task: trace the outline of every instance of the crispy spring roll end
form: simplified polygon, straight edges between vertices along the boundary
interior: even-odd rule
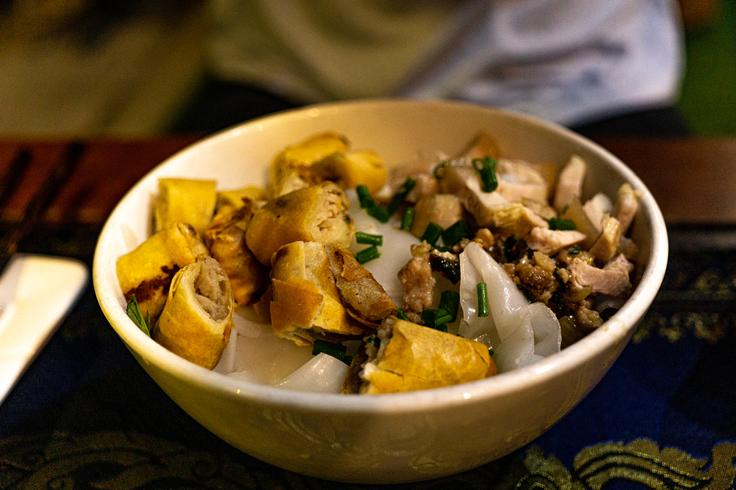
[[[212,369],[216,365],[229,338],[232,325],[233,301],[229,280],[216,260],[206,257],[184,267],[175,275],[170,287],[167,301],[153,334],[154,339],[168,349],[186,359],[208,369]]]
[[[487,347],[480,343],[389,316],[378,331],[379,347],[368,343],[368,359],[360,372],[362,383],[359,392],[367,394],[393,393],[435,388],[463,383],[481,379],[496,373],[495,365],[490,357]]]

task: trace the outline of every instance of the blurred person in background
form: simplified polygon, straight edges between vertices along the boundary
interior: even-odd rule
[[[212,131],[267,113],[311,103],[371,97],[449,98],[519,111],[549,119],[588,134],[605,133],[667,135],[687,135],[688,128],[675,108],[683,70],[683,39],[678,3],[673,0],[432,0],[412,1],[370,0],[218,0],[210,3],[211,29],[207,67],[209,77],[174,129],[180,131]]]

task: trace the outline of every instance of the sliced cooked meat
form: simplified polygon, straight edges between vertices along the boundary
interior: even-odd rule
[[[528,246],[532,249],[549,254],[553,254],[564,248],[583,242],[586,238],[585,234],[575,230],[552,230],[548,228],[534,227],[526,238]]]
[[[621,237],[621,226],[618,220],[611,216],[605,216],[601,224],[601,232],[597,239],[589,250],[589,253],[595,258],[605,263],[609,261],[616,253],[618,249]]]
[[[413,312],[420,313],[425,309],[431,307],[433,302],[434,290],[436,282],[432,274],[432,268],[430,262],[430,253],[431,247],[425,242],[411,246],[412,257],[406,265],[399,271],[398,276],[404,290],[403,298],[403,306]]]
[[[528,199],[542,203],[547,201],[549,190],[545,178],[533,167],[528,163],[522,160],[502,159],[498,160],[496,169],[499,184],[497,191],[506,199],[512,202],[521,201]]]
[[[348,308],[348,313],[355,319],[364,324],[377,326],[387,317],[395,312],[397,307],[381,285],[377,282],[370,272],[357,261],[349,251],[341,248],[327,246],[326,250],[328,255],[330,270],[333,274],[340,297]]]
[[[629,275],[633,269],[633,265],[622,254],[620,254],[602,269],[585,263],[583,260],[577,258],[573,260],[569,268],[573,285],[582,288],[591,288],[593,292],[616,296],[620,295],[627,291],[631,286]]]
[[[573,198],[581,196],[582,185],[586,171],[586,165],[585,160],[574,154],[568,162],[559,173],[556,191],[554,201],[554,208],[560,211],[571,202]]]
[[[615,208],[614,215],[619,221],[621,225],[621,233],[624,234],[628,229],[631,223],[638,212],[639,202],[638,198],[640,193],[634,190],[628,183],[624,183],[618,190],[618,197]]]
[[[430,223],[435,223],[445,229],[463,218],[463,208],[460,200],[456,195],[448,194],[437,194],[429,196],[422,197],[417,203],[415,207],[415,217],[410,231],[417,237],[421,237]]]
[[[590,199],[583,205],[583,209],[590,221],[599,233],[601,231],[602,223],[604,217],[611,214],[613,205],[609,197],[603,193],[599,193]]]

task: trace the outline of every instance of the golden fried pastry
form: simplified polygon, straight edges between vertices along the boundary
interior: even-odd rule
[[[246,232],[246,242],[248,247],[262,264],[267,265],[271,263],[271,256],[282,245],[295,241],[313,241],[347,248],[351,242],[354,229],[352,221],[347,214],[349,203],[345,193],[333,182],[324,182],[319,184],[295,191],[277,198],[273,200],[255,212]]]
[[[230,281],[216,260],[210,257],[201,257],[195,262],[186,266],[177,272],[172,281],[167,300],[156,327],[153,331],[153,338],[166,348],[186,359],[208,369],[212,369],[216,365],[229,338],[232,325],[233,302]]]
[[[155,231],[163,230],[178,222],[189,223],[201,234],[211,219],[214,211],[217,197],[215,180],[172,178],[160,178],[159,183],[159,192],[154,202],[154,227]]]
[[[216,217],[204,233],[205,241],[212,257],[218,261],[229,278],[235,302],[239,305],[249,305],[261,294],[268,284],[268,272],[266,267],[259,262],[248,248],[245,242],[245,232],[253,214],[252,209],[253,203],[247,198],[239,208],[235,208],[228,206],[221,208]]]
[[[166,293],[173,276],[180,268],[193,262],[199,256],[208,254],[207,249],[192,226],[185,223],[177,223],[153,235],[130,252],[120,257],[116,264],[118,281],[125,297],[129,301],[134,295],[143,314],[150,315],[153,320],[157,318],[166,300]]]
[[[311,170],[317,179],[334,181],[344,189],[354,188],[358,185],[366,185],[371,193],[375,193],[379,191],[386,181],[388,174],[384,161],[376,152],[368,150],[354,151],[336,152],[313,164]]]
[[[216,215],[225,211],[229,212],[244,205],[244,200],[250,200],[254,205],[266,199],[265,190],[258,186],[248,186],[238,189],[225,190],[217,192],[216,207]]]
[[[299,345],[306,345],[312,342],[314,338],[326,334],[359,335],[363,333],[363,329],[350,324],[345,308],[342,304],[330,267],[326,250],[322,243],[312,242],[296,241],[283,246],[274,254],[271,274],[272,280],[272,300],[270,304],[270,312],[272,327],[277,336],[291,340]]]
[[[371,394],[402,392],[442,387],[481,379],[496,373],[495,365],[486,346],[478,342],[389,316],[377,333],[381,345],[377,348],[368,342],[368,360],[364,365],[360,373],[363,382],[360,388],[360,393]]]
[[[309,167],[314,163],[334,153],[346,151],[349,147],[349,142],[343,135],[332,132],[324,132],[310,137],[296,145],[289,146],[276,156],[271,165],[269,173],[268,192],[271,197],[275,198],[301,188],[307,187],[317,182],[309,171]]]

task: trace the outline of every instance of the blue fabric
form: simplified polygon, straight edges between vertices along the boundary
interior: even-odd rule
[[[469,472],[439,480],[403,486],[407,488],[535,488],[569,488],[572,483],[588,489],[603,481],[604,488],[637,488],[661,484],[660,488],[702,487],[733,488],[736,451],[736,355],[736,250],[719,248],[692,251],[688,245],[691,232],[673,231],[670,263],[663,290],[633,340],[597,387],[570,413],[537,440],[506,457]],[[103,318],[90,285],[82,298],[0,408],[0,488],[16,488],[42,477],[47,485],[70,483],[82,489],[106,481],[115,488],[205,488],[220,487],[259,488],[362,488],[358,486],[326,482],[286,472],[241,453],[209,433],[174,404],[141,369]],[[31,238],[25,250],[60,254],[59,246],[89,263],[97,230],[81,228],[72,236],[51,230]],[[131,478],[130,454],[145,460],[142,480]],[[703,460],[699,469],[686,465],[689,457]],[[45,451],[51,446],[63,449],[54,459]],[[58,469],[66,456],[67,470]],[[84,453],[83,463],[73,458]]]

